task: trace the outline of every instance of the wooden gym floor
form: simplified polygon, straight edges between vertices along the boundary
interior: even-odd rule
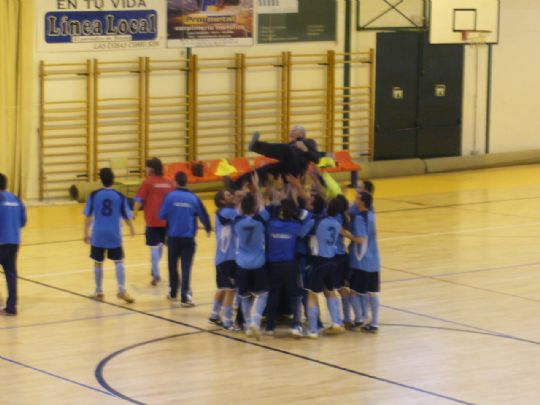
[[[142,214],[137,220],[138,236],[125,239],[128,291],[137,299],[133,305],[126,305],[115,297],[115,282],[111,264],[106,267],[104,304],[86,298],[93,289],[93,274],[87,246],[82,243],[82,205],[31,208],[19,262],[20,316],[0,318],[0,402],[4,404],[112,404],[116,403],[175,404],[306,403],[310,401],[358,404],[448,404],[452,403],[529,404],[540,403],[540,199],[540,165],[468,172],[379,180],[375,197],[382,261],[381,328],[376,336],[353,331],[340,336],[323,336],[317,341],[264,336],[259,343],[236,333],[219,330],[207,322],[214,290],[213,237],[199,236],[193,283],[195,308],[183,309],[165,301],[166,281],[157,287],[150,286],[148,251],[144,245]],[[5,297],[5,282],[1,282],[2,301]],[[162,261],[162,272],[166,276],[166,262]]]

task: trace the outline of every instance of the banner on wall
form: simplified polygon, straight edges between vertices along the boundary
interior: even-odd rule
[[[166,5],[164,0],[39,0],[38,50],[43,52],[90,51],[110,51],[161,48],[165,47],[166,35]]]
[[[247,46],[253,45],[253,0],[168,0],[168,47]]]
[[[337,35],[337,0],[298,0],[294,1],[276,0],[257,0],[259,5],[257,9],[258,17],[258,44],[293,42],[332,41],[336,41]]]

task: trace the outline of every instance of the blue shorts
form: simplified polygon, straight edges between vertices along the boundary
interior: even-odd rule
[[[350,289],[360,294],[364,294],[370,292],[380,292],[380,272],[368,272],[363,270],[355,269],[351,269],[350,282]]]
[[[104,248],[93,246],[91,246],[91,250],[90,257],[95,261],[100,263],[104,262],[105,254],[107,252],[107,258],[114,261],[121,261],[124,257],[124,253],[122,247],[110,248]]]
[[[226,261],[216,265],[216,280],[217,288],[221,290],[234,290],[236,282],[235,283],[236,275],[236,263],[233,259],[229,261]]]
[[[236,280],[238,289],[238,294],[242,297],[246,297],[253,293],[267,292],[269,288],[268,285],[268,276],[265,268],[263,267],[255,269],[244,269],[240,267],[237,267],[237,276]]]
[[[336,267],[334,259],[330,259],[319,257],[314,257],[309,271],[305,288],[314,293],[320,293],[326,290],[331,291],[335,289],[334,285],[335,271]]]
[[[349,272],[348,259],[349,261],[348,255],[337,255],[333,258],[336,265],[335,273],[334,286],[337,290],[338,289],[349,287]]]
[[[166,227],[146,227],[145,235],[146,237],[146,246],[158,246],[161,244],[165,244],[167,229]]]

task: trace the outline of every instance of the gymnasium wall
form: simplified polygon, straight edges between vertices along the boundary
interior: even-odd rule
[[[540,148],[540,120],[538,95],[540,94],[540,54],[537,47],[540,36],[540,3],[536,0],[516,0],[508,1],[502,0],[501,5],[500,36],[500,44],[494,47],[493,60],[493,84],[490,153],[517,151]]]
[[[501,152],[540,148],[540,138],[536,135],[540,117],[535,110],[534,90],[540,90],[540,81],[537,76],[540,56],[532,51],[539,29],[536,18],[540,16],[540,4],[535,0],[501,1],[501,18],[500,45],[494,46],[493,71],[493,96],[491,122],[491,152]],[[467,46],[465,53],[465,68],[462,154],[467,155],[485,152],[486,125],[487,46],[474,47]],[[27,46],[34,46],[35,52],[33,83],[34,93],[32,105],[27,106],[33,110],[33,126],[36,135],[32,136],[31,155],[32,164],[27,198],[36,200],[38,193],[38,86],[38,68],[40,59],[49,63],[62,62],[78,62],[94,58],[102,60],[125,60],[146,56],[151,58],[170,59],[185,55],[185,51],[177,49],[143,50],[86,53],[82,52],[46,53],[38,52],[35,42]],[[344,43],[344,1],[338,0],[338,42],[295,43],[262,45],[250,47],[196,48],[192,51],[201,57],[231,56],[238,52],[252,56],[264,54],[277,54],[283,51],[290,51],[294,53],[321,53],[328,50],[343,51]],[[352,50],[356,52],[366,51],[375,47],[376,33],[371,31],[356,32],[356,1],[352,1],[353,16]],[[226,89],[229,84],[227,78],[208,73],[203,86]],[[299,78],[307,86],[321,79],[319,73],[305,70]],[[361,76],[353,74],[353,85],[363,85],[359,81]],[[381,1],[363,0],[364,8]],[[109,92],[130,92],[127,88],[117,89],[110,87]],[[274,76],[267,76],[265,84],[279,79]],[[39,0],[27,0],[34,3],[36,11]],[[162,83],[163,91],[167,91],[167,83]],[[400,17],[386,16],[399,21]],[[123,86],[120,79],[115,85]],[[35,29],[34,23],[28,29]],[[336,77],[338,84],[342,77]]]

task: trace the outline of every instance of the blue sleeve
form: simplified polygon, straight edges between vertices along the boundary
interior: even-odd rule
[[[207,212],[206,209],[199,198],[197,197],[196,196],[197,203],[196,207],[196,211],[197,215],[205,228],[206,231],[209,232],[212,230],[211,223]]]
[[[159,218],[162,220],[167,220],[168,212],[169,209],[168,209],[170,198],[168,197],[172,194],[168,194],[165,198],[161,206],[159,214]]]
[[[26,225],[27,221],[27,213],[25,205],[20,200],[21,219],[21,227],[23,227]]]
[[[262,209],[258,214],[260,217],[265,223],[269,221],[271,216],[270,217],[270,213],[265,209]]]
[[[301,226],[299,237],[303,238],[307,236],[309,234],[313,227],[315,223],[315,221],[311,218],[307,220],[302,222],[302,228]]]
[[[131,219],[133,216],[132,210],[130,208],[128,202],[128,200],[124,195],[122,201],[123,205],[122,210],[122,215],[124,219]]]
[[[141,197],[137,196],[136,196],[133,198],[135,202],[138,202],[142,204],[144,201]]]
[[[355,236],[366,237],[368,236],[367,231],[367,229],[365,225],[364,218],[360,215],[359,215],[355,217],[353,232]]]
[[[96,196],[92,193],[89,199],[87,200],[86,205],[84,211],[84,215],[87,217],[89,217],[93,215],[94,213],[94,196]]]

